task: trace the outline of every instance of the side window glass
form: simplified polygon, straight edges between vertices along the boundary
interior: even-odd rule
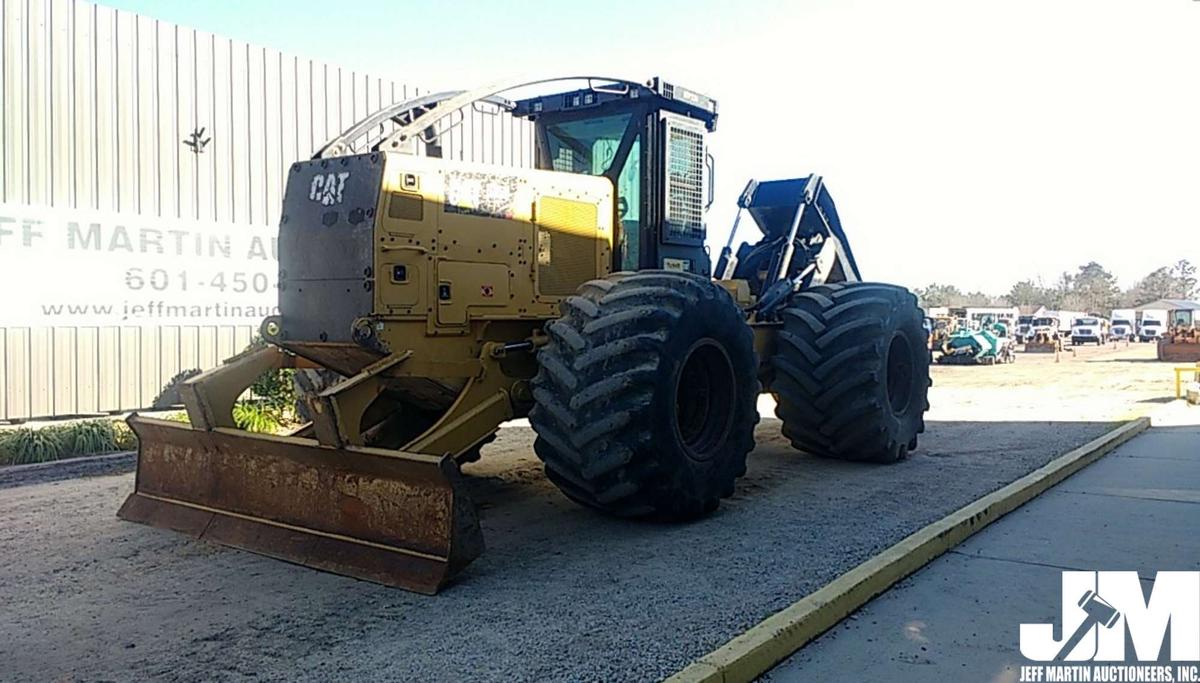
[[[639,266],[640,228],[641,157],[640,152],[640,134],[635,140],[617,181],[618,218],[621,226],[621,269],[626,270],[637,270]]]

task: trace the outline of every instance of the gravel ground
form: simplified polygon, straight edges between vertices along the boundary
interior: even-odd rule
[[[1144,346],[1121,350],[1090,350],[1054,363],[1052,358],[1023,356],[1015,366],[936,368],[930,427],[914,457],[896,466],[873,466],[824,461],[796,453],[778,434],[778,421],[763,419],[748,474],[717,515],[688,525],[643,524],[603,518],[569,503],[545,480],[531,451],[532,432],[520,426],[503,429],[480,463],[468,467],[489,548],[452,587],[432,599],[307,569],[116,520],[114,512],[133,486],[131,474],[50,481],[36,479],[0,491],[0,605],[0,656],[5,680],[641,680],[661,678],[929,522],[1098,435],[1139,407],[1150,407],[1171,391],[1170,376]]]

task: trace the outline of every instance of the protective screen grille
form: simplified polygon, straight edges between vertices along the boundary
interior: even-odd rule
[[[569,148],[563,147],[558,150],[557,156],[553,159],[552,164],[553,170],[563,172],[574,173],[579,172],[577,169],[577,162],[575,153]]]
[[[682,126],[669,119],[666,122],[667,133],[666,138],[666,194],[668,238],[694,240],[704,238],[703,212],[703,182],[704,144],[702,130],[689,126]]]
[[[538,200],[536,213],[537,231],[537,268],[539,293],[546,295],[572,295],[582,283],[597,276],[598,209],[596,205],[557,197],[542,197]]]

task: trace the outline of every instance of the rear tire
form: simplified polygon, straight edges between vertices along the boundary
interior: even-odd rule
[[[783,433],[797,449],[821,456],[838,459],[886,463],[901,460],[917,445],[917,434],[924,432],[924,413],[928,409],[929,355],[923,348],[922,314],[913,295],[904,288],[877,283],[840,283],[814,287],[794,294],[783,314],[783,327],[778,334],[775,354],[770,361],[774,371],[771,389],[781,396],[776,411],[783,424]]]
[[[532,383],[535,404],[528,418],[538,435],[534,446],[549,479],[574,501],[622,517],[651,516],[668,519],[690,519],[715,510],[721,498],[732,495],[735,480],[744,474],[746,455],[753,447],[758,381],[752,333],[740,309],[725,290],[702,276],[666,271],[641,271],[588,282],[562,303],[562,317],[546,326],[550,342],[538,353],[539,371]]]

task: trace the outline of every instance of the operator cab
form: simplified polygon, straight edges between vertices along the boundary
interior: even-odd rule
[[[712,202],[712,159],[705,148],[705,133],[715,131],[718,104],[713,99],[655,78],[644,85],[625,83],[592,87],[516,101],[512,113],[535,122],[536,166],[540,169],[608,177],[615,188],[613,270],[663,269],[685,271],[708,276],[712,270],[705,243],[706,229],[704,214]]]

